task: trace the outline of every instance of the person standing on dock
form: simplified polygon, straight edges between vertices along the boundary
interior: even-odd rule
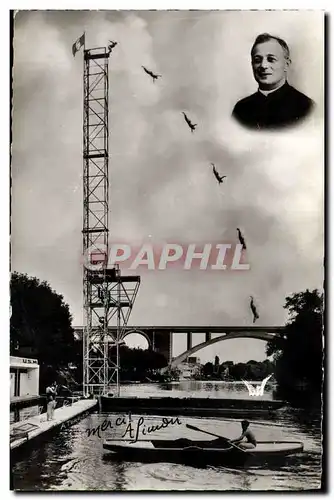
[[[249,449],[255,448],[257,444],[256,439],[253,433],[249,428],[250,423],[246,420],[243,420],[241,423],[242,429],[242,433],[240,437],[230,441],[233,443],[238,444],[240,448]],[[243,441],[245,439],[248,441]]]
[[[51,385],[46,388],[47,402],[47,421],[53,420],[54,416],[54,412],[56,404],[57,385],[54,381]]]

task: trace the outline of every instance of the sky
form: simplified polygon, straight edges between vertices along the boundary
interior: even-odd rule
[[[282,325],[286,322],[285,297],[292,293],[323,286],[323,202],[324,162],[323,101],[324,95],[323,14],[316,11],[200,11],[21,11],[16,14],[14,38],[12,152],[12,202],[11,265],[13,270],[47,280],[69,305],[74,325],[82,325],[82,108],[82,51],[73,58],[71,45],[86,31],[86,48],[106,46],[110,39],[119,42],[109,61],[110,189],[109,228],[113,241],[139,241],[187,243],[236,242],[236,227],[240,227],[246,239],[251,270],[243,272],[225,272],[196,270],[136,271],[142,278],[138,296],[129,321],[130,325],[211,325],[252,326],[252,317],[249,307],[249,296],[254,295],[260,316],[257,326]],[[309,120],[296,128],[273,133],[247,131],[232,120],[231,111],[238,100],[256,91],[250,63],[250,49],[256,36],[265,31],[284,38],[290,47],[292,63],[288,82],[317,102],[316,110]],[[197,353],[202,362],[212,361],[217,353],[221,360],[245,361],[265,359],[265,343],[251,338],[220,342]],[[220,187],[211,174],[211,161],[227,179]],[[174,338],[174,356],[186,348],[186,336]],[[193,135],[182,118],[183,110],[199,125]],[[162,75],[155,83],[141,70],[143,65]],[[205,340],[199,334],[193,342]]]

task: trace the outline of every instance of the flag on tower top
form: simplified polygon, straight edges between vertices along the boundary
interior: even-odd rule
[[[73,56],[75,56],[76,52],[78,52],[80,49],[85,43],[85,33],[73,44],[72,49]]]

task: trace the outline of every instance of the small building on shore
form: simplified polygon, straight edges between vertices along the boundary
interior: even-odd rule
[[[195,357],[188,357],[186,361],[178,365],[178,368],[181,372],[180,378],[183,379],[190,379],[196,376],[200,373],[201,367],[199,358]]]
[[[39,404],[40,400],[39,393],[39,365],[37,359],[10,356],[10,424],[25,420],[31,417],[39,414],[40,410]]]
[[[15,356],[10,356],[10,397],[11,401],[19,398],[23,398],[31,396],[39,396],[39,365],[37,359],[17,357]]]

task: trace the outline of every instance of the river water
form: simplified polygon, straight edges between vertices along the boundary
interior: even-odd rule
[[[50,490],[54,491],[101,490],[126,491],[151,490],[262,491],[266,490],[295,491],[315,489],[320,488],[321,474],[321,420],[319,414],[283,408],[275,416],[251,421],[252,428],[258,440],[285,440],[302,441],[304,445],[304,453],[287,457],[279,467],[266,464],[245,469],[237,469],[207,466],[202,468],[176,464],[162,463],[119,462],[107,456],[102,447],[103,439],[107,437],[118,438],[125,432],[128,422],[128,417],[118,421],[121,425],[114,425],[119,415],[93,413],[77,423],[45,437],[37,444],[31,443],[12,463],[12,489],[26,491]],[[214,397],[249,398],[247,389],[238,383],[185,381],[161,386],[153,384],[122,386],[121,394],[142,396],[156,395],[190,397],[188,395]],[[186,437],[193,439],[206,439],[205,435],[186,428],[185,424],[190,423],[205,430],[233,438],[240,434],[240,422],[236,419],[179,417],[180,424],[172,425],[149,436],[156,439]],[[101,437],[87,431],[101,424],[106,418],[113,423],[113,428],[100,433]],[[145,425],[160,424],[162,416],[145,416]],[[266,399],[272,399],[272,386],[266,388]],[[132,415],[131,419],[134,429],[140,415]]]

